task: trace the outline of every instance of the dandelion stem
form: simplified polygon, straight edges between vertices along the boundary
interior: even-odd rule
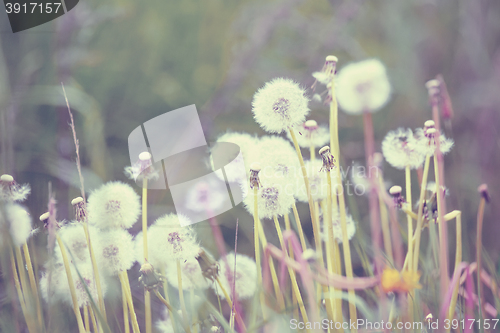
[[[413,266],[412,262],[413,258],[412,256],[413,242],[413,228],[412,217],[407,214],[408,234],[408,266],[410,270]],[[410,167],[408,164],[405,169],[406,192],[406,201],[410,211],[412,206],[411,185],[411,172]]]
[[[384,189],[384,184],[382,176],[379,176],[379,189],[378,193],[379,203],[379,207],[381,222],[384,245],[385,251],[390,263],[394,264],[394,260],[392,246],[390,229],[389,224],[389,220],[387,208],[381,193]]]
[[[482,232],[483,226],[484,212],[486,200],[484,196],[481,196],[477,217],[477,222],[476,245],[476,251],[477,273],[477,289],[479,305],[479,310],[480,318],[483,319],[484,313],[483,308],[484,310],[484,303],[481,276],[480,276],[482,268]]]
[[[439,224],[438,226],[440,254],[439,256],[440,260],[440,282],[441,294],[445,294],[448,287],[448,270],[447,243],[446,222],[443,217],[444,216],[443,197],[441,187],[440,177],[439,162],[437,152],[434,155],[434,164],[436,184],[437,211]]]
[[[273,259],[269,257],[268,263],[269,261],[269,266],[271,274],[272,281],[279,306],[282,311],[285,309],[285,306],[283,294],[280,287]],[[262,227],[263,226],[260,222],[258,226],[259,228],[259,234],[263,249],[266,249],[268,242]]]
[[[65,246],[62,241],[58,233],[56,233],[56,239],[60,248],[67,277],[71,295],[73,305],[73,309],[77,320],[79,332],[81,333],[85,332],[85,327],[84,329],[81,313],[79,309],[76,291],[74,284],[74,280],[73,280],[69,262],[68,257]]]
[[[101,312],[103,317],[107,325],[106,313],[103,293],[100,280],[100,276],[96,259],[89,233],[87,221],[84,221],[82,224],[83,226],[87,244],[89,250],[93,272],[95,280],[99,304],[99,309]],[[99,323],[101,330],[102,328],[101,322]]]
[[[462,232],[461,213],[462,212],[458,211],[458,215],[456,217],[456,242],[455,265],[455,271],[458,268],[462,260]],[[448,319],[451,321],[455,312],[455,308],[457,303],[459,284],[458,282],[453,291],[449,309],[448,314]],[[449,329],[446,331],[449,332]]]
[[[421,186],[420,190],[419,203],[417,215],[417,224],[415,232],[414,242],[415,246],[414,250],[413,269],[416,272],[418,269],[419,258],[420,248],[421,235],[423,224],[423,206],[425,198],[427,183],[429,168],[430,160],[430,156],[426,156],[424,166]]]
[[[177,317],[177,313],[175,311],[166,299],[162,297],[162,296],[157,289],[154,289],[154,293],[167,308],[170,314],[171,313],[173,316],[171,318],[173,321],[174,317]],[[186,327],[184,323],[183,324],[181,319],[180,321],[182,326],[185,332],[187,332],[189,331],[189,327]],[[175,333],[176,329],[174,325],[173,324],[174,330]]]
[[[299,215],[297,209],[295,202],[294,202],[292,206],[292,208],[294,216],[297,226],[297,228],[302,249],[302,251],[304,251],[308,248],[307,247],[303,230]]]
[[[179,299],[181,307],[182,316],[183,316],[184,325],[187,329],[186,333],[191,333],[189,325],[188,317],[184,298],[184,294],[182,286],[182,274],[180,260],[178,259],[176,260],[177,266],[177,273],[178,283]]]
[[[90,314],[90,315],[92,323],[94,330],[94,332],[100,332],[103,331],[99,329],[97,323],[96,317],[94,312],[92,308],[92,307],[89,308]],[[127,331],[126,333],[128,333]]]
[[[293,316],[294,318],[299,319],[298,306],[298,301],[296,296],[294,292],[292,290]],[[287,231],[291,231],[291,226],[289,217],[288,213],[284,215],[285,226],[285,230]],[[294,256],[293,252],[293,248],[291,240],[289,238],[288,243],[288,252],[290,257],[293,258]]]
[[[219,277],[216,277],[216,280],[219,286],[220,287],[223,294],[226,299],[228,305],[232,310],[233,306],[233,303],[230,297],[230,296],[220,281]]]
[[[142,200],[142,216],[143,246],[144,256],[147,261],[148,259],[148,252],[147,229],[147,177],[143,177]],[[145,321],[146,333],[151,333],[152,331],[151,303],[150,295],[149,291],[145,289],[144,293],[145,305]]]
[[[28,270],[28,274],[30,282],[31,288],[36,305],[38,324],[40,328],[44,327],[42,309],[40,299],[34,272],[29,251],[28,244],[24,242],[23,246],[23,250],[26,263]]]
[[[125,287],[121,282],[122,298],[123,315],[124,321],[124,332],[126,333],[130,333],[130,329],[129,318],[127,302],[127,297]]]
[[[82,311],[83,309],[84,317],[84,324],[86,332],[89,333],[90,331],[90,321],[88,309],[88,305],[84,305]]]
[[[298,285],[295,272],[291,267],[287,266],[290,277],[292,284],[292,290],[297,299],[300,311],[304,322],[308,322],[308,316],[304,306],[303,300]],[[282,250],[287,254],[286,248],[286,244],[285,244],[280,225],[276,215],[274,215],[273,218]]]
[[[131,320],[132,320],[132,324],[133,332],[136,333],[140,333],[139,327],[136,314],[134,308],[133,303],[130,286],[129,279],[126,271],[121,271],[119,274],[119,278],[123,288],[124,288],[126,295],[127,302]]]
[[[167,306],[167,308],[169,312],[170,317],[172,321],[172,325],[174,332],[174,333],[178,333],[177,330],[176,318],[174,318],[174,314],[172,308],[169,306]],[[163,283],[164,294],[165,296],[165,301],[169,304],[170,302],[168,290],[168,283],[164,282],[166,283]],[[165,276],[165,271],[166,270],[162,269],[162,275]]]
[[[12,272],[14,277],[14,282],[23,314],[30,333],[36,332],[33,327],[33,322],[31,316],[27,310],[26,305],[24,300],[24,296],[22,291],[19,279],[18,270],[16,266],[16,262],[12,248],[13,247],[9,247],[10,256]]]
[[[262,276],[261,272],[262,268],[261,266],[260,249],[259,233],[260,223],[260,219],[258,213],[258,187],[254,186],[253,190],[254,200],[254,215],[253,213],[254,221],[254,242],[255,254],[256,266],[257,270],[259,297],[263,318],[266,321],[267,315],[265,309],[265,297],[264,292],[262,289]]]

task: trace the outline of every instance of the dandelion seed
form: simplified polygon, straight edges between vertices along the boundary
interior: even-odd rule
[[[301,148],[308,148],[313,147],[318,148],[323,146],[329,142],[330,138],[330,134],[329,130],[327,126],[319,126],[315,120],[309,120],[302,124],[298,126],[298,130],[302,135],[297,135],[297,142]],[[292,140],[291,136],[289,132],[287,132],[287,136],[289,140]]]
[[[391,131],[387,134],[382,143],[382,149],[383,155],[389,164],[398,169],[403,169],[410,165],[410,168],[415,169],[419,167],[423,164],[425,157],[421,152],[418,141],[415,138],[412,131],[409,129],[400,128],[394,131]]]
[[[130,185],[119,182],[109,182],[93,192],[89,197],[87,207],[89,215],[89,223],[98,226],[103,229],[116,227],[128,229],[136,222],[139,216],[141,207],[139,197]]]
[[[224,183],[217,182],[213,179],[198,182],[186,193],[186,202],[185,204],[186,208],[196,212],[208,211],[216,211],[225,203],[227,196],[227,189]]]
[[[104,273],[111,276],[118,275],[119,272],[129,270],[135,261],[135,257],[132,237],[128,231],[118,228],[98,232],[97,237],[92,237],[94,250],[99,267]]]
[[[256,121],[265,131],[273,133],[280,133],[287,129],[298,125],[304,122],[305,118],[309,111],[308,104],[309,100],[305,94],[305,90],[299,87],[299,85],[292,80],[283,78],[277,78],[267,83],[264,87],[258,90],[253,99],[252,106],[252,111]]]
[[[0,201],[11,202],[21,202],[25,200],[31,191],[29,184],[18,184],[11,175],[4,174],[0,176]]]
[[[347,113],[352,114],[360,114],[364,112],[374,112],[380,109],[388,102],[391,92],[391,86],[388,79],[384,65],[378,59],[370,59],[359,62],[350,64],[340,70],[337,79],[337,87],[336,89],[339,106]]]
[[[433,156],[437,150],[437,144],[438,136],[437,132],[435,128],[431,127],[432,128],[420,128],[416,130],[415,135],[417,142],[417,149],[422,155],[426,156]],[[444,155],[450,151],[454,144],[453,139],[447,139],[443,133],[439,137],[439,146],[440,152]]]
[[[226,260],[219,260],[220,268],[220,281],[222,286],[226,291],[231,290],[234,281],[228,281],[228,276],[232,279],[234,274],[234,280],[235,292],[238,296],[239,299],[246,299],[251,297],[255,294],[257,285],[255,282],[257,279],[257,270],[255,261],[249,257],[241,254],[235,254],[232,252],[226,256]],[[219,287],[214,284],[214,287],[216,291],[221,298],[225,299],[225,296]],[[235,268],[235,256],[236,258],[236,271]]]

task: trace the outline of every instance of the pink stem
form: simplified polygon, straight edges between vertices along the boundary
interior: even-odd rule
[[[469,272],[469,264],[465,262],[461,262],[457,267],[454,272],[452,280],[444,298],[441,307],[441,311],[440,316],[443,321],[447,318],[447,311],[450,305],[453,292],[454,288],[457,284],[461,284],[460,279],[462,271],[463,271],[466,267]]]
[[[474,318],[473,313],[474,304],[473,303],[473,291],[474,287],[471,273],[469,272],[469,268],[467,268],[466,271],[467,278],[466,281],[466,290],[467,294],[466,305],[465,322],[468,323],[469,319],[473,319]],[[464,333],[468,333],[472,331],[470,325],[466,325]]]

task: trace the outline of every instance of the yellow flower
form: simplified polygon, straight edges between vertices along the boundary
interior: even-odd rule
[[[410,271],[399,272],[398,270],[389,268],[383,270],[381,281],[383,291],[387,293],[390,292],[408,292],[414,289],[420,289],[422,286],[419,284],[420,272]]]

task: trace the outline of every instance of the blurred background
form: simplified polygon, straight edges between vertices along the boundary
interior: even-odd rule
[[[350,62],[376,57],[386,64],[394,95],[388,105],[374,115],[376,149],[387,132],[401,126],[415,129],[432,116],[424,83],[439,74],[444,75],[455,113],[445,134],[455,140],[455,147],[445,159],[445,182],[449,189],[448,210],[461,209],[464,215],[464,260],[472,260],[474,255],[477,206],[479,201],[477,186],[488,183],[492,199],[485,212],[484,247],[495,262],[499,260],[500,207],[498,201],[500,150],[500,2],[495,0],[408,0],[404,1],[356,0],[231,1],[227,0],[195,1],[146,1],[118,0],[108,1],[82,0],[72,11],[56,20],[30,30],[12,34],[5,13],[0,13],[0,173],[10,173],[21,183],[30,183],[33,191],[26,204],[34,218],[46,211],[50,181],[58,203],[58,219],[72,219],[70,200],[79,195],[74,145],[61,87],[63,81],[75,116],[76,130],[79,139],[86,191],[90,191],[106,181],[119,180],[131,183],[124,175],[123,168],[129,164],[127,137],[133,129],[153,117],[187,105],[196,104],[208,142],[229,130],[265,135],[251,116],[251,100],[255,91],[274,76],[292,77],[307,88],[315,82],[312,73],[321,69],[326,55],[333,54],[339,58],[338,69]],[[362,118],[340,113],[341,162],[347,167],[353,162],[364,163]],[[235,223],[238,217],[240,231],[238,245],[242,252],[251,253],[252,218],[243,208],[239,207],[218,217],[229,247],[234,246]],[[168,191],[156,191],[150,195],[150,224],[160,215],[172,211]],[[353,197],[348,207],[358,221],[358,229],[369,235],[366,197]],[[312,101],[310,118],[322,123],[328,122],[328,107]],[[404,183],[404,173],[385,164],[384,177],[393,184]],[[207,237],[202,243],[216,253],[213,241]],[[307,220],[307,205],[298,208]],[[45,247],[44,237],[38,237],[37,244]],[[195,228],[207,228],[202,221]],[[451,245],[455,233],[450,229]]]

